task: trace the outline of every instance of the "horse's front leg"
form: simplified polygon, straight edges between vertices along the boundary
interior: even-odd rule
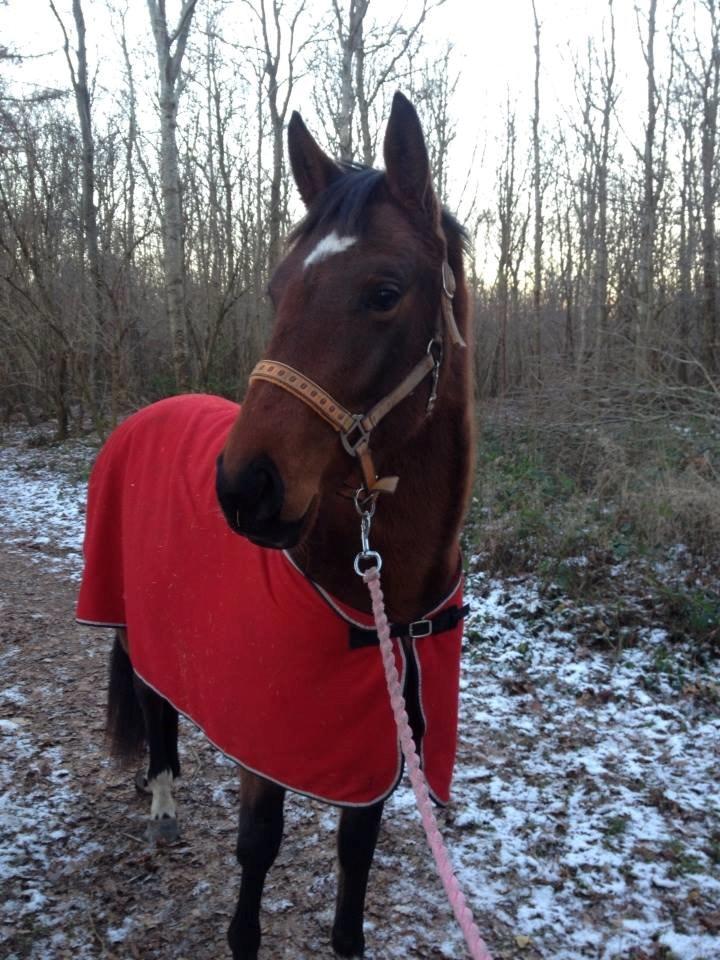
[[[369,807],[359,808],[344,808],[341,814],[338,835],[338,850],[339,872],[336,911],[332,934],[332,944],[337,956],[344,958],[361,958],[364,953],[363,919],[368,877],[377,841],[384,804],[380,802]]]
[[[237,848],[237,858],[242,868],[241,886],[236,910],[228,931],[228,940],[234,960],[253,960],[257,957],[261,938],[259,916],[262,894],[266,875],[276,858],[282,838],[285,789],[247,771],[241,773],[241,798],[240,821]]]

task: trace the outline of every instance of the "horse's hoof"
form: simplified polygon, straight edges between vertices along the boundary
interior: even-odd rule
[[[335,957],[339,960],[362,960],[364,953],[364,938],[362,935],[358,936],[354,936],[335,928],[332,933],[332,945]]]
[[[158,820],[153,819],[148,822],[148,827],[147,831],[149,839],[153,842],[157,842],[170,843],[176,841],[179,837],[179,832],[177,818],[173,817],[164,817]]]
[[[151,795],[151,791],[149,788],[147,775],[143,771],[141,768],[136,773],[134,779],[134,783],[137,793],[144,795]]]

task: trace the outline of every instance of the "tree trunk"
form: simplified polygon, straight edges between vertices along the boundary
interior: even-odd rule
[[[610,28],[610,47],[604,51],[604,75],[602,79],[603,92],[602,115],[597,175],[597,232],[595,248],[594,306],[596,334],[595,357],[595,372],[599,373],[603,365],[608,363],[608,255],[608,187],[611,119],[616,100],[614,85],[616,69],[615,42],[615,29],[613,5],[611,0],[609,4]]]
[[[643,189],[641,211],[641,234],[638,270],[638,296],[635,344],[636,373],[642,375],[646,370],[647,364],[650,328],[654,307],[654,266],[653,257],[656,226],[656,215],[657,195],[654,182],[655,172],[654,150],[657,115],[657,92],[655,76],[654,46],[656,30],[656,16],[657,0],[650,0],[648,19],[647,43],[644,52],[647,68],[647,116],[643,157]]]
[[[535,343],[535,378],[538,385],[542,382],[542,341],[541,318],[543,222],[540,144],[539,128],[540,118],[540,23],[537,16],[536,6],[533,0],[532,7],[533,11],[535,35],[534,113],[532,117],[534,201],[534,272],[533,295],[533,320]]]
[[[180,92],[179,74],[193,15],[197,0],[183,0],[178,26],[171,36],[168,31],[164,0],[147,0],[156,47],[160,88],[159,99],[161,131],[161,149],[160,172],[163,207],[163,234],[166,304],[173,354],[173,361],[176,389],[181,392],[190,389],[190,373],[187,342],[187,323],[185,298],[182,203],[177,141],[177,116]],[[174,44],[175,52],[170,52]]]
[[[703,223],[702,230],[703,268],[702,331],[702,361],[707,374],[716,374],[720,368],[720,331],[717,260],[716,214],[717,190],[716,155],[718,100],[720,81],[720,30],[716,0],[706,0],[712,23],[712,47],[706,71],[702,103],[702,135],[701,150]]]
[[[64,39],[64,50],[71,77],[80,127],[82,148],[81,155],[81,211],[82,233],[81,244],[82,260],[87,262],[91,284],[88,312],[92,319],[92,326],[88,332],[89,362],[87,373],[87,393],[93,422],[98,432],[102,432],[100,405],[95,389],[101,377],[98,368],[98,347],[102,345],[104,322],[102,278],[98,236],[97,213],[95,202],[95,155],[92,124],[91,101],[89,88],[85,22],[81,0],[73,0],[72,8],[77,37],[76,66],[71,58],[68,34],[53,2],[50,0],[51,9],[61,28]]]

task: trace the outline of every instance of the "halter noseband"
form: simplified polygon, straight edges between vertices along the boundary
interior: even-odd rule
[[[359,459],[365,488],[371,496],[383,492],[394,493],[399,477],[377,478],[370,449],[370,436],[372,431],[386,415],[415,390],[428,374],[432,373],[433,379],[427,410],[429,416],[436,402],[445,332],[453,345],[466,346],[455,321],[452,303],[456,287],[452,270],[445,258],[442,265],[442,292],[435,333],[428,345],[425,355],[396,387],[365,414],[353,414],[340,404],[324,389],[290,365],[272,360],[261,360],[251,372],[249,381],[264,380],[282,388],[305,403],[339,433],[342,444],[347,453]]]

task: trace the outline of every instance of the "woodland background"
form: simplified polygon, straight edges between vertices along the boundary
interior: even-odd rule
[[[470,166],[482,169],[483,190],[456,187],[447,165],[459,130],[476,122],[454,97],[460,68],[451,46],[439,48],[428,27],[444,0],[413,0],[394,20],[377,0],[185,0],[167,12],[164,0],[133,5],[132,16],[146,19],[148,44],[141,50],[127,41],[128,6],[82,0],[58,7],[48,0],[47,15],[66,54],[67,84],[20,95],[14,81],[27,65],[22,49],[0,49],[0,420],[53,421],[56,439],[91,428],[100,438],[130,410],[169,393],[193,389],[240,397],[272,322],[265,287],[298,209],[288,174],[284,129],[291,109],[298,106],[319,140],[342,159],[379,164],[378,144],[393,91],[399,87],[416,103],[425,127],[437,189],[466,225],[470,239],[469,279],[474,293],[476,387],[483,428],[474,523],[485,562],[510,572],[527,567],[541,542],[553,565],[590,547],[608,557],[636,549],[684,547],[714,561],[720,536],[720,315],[718,234],[720,17],[718,0],[608,0],[600,29],[568,52],[574,66],[572,107],[559,114],[544,89],[545,66],[558,52],[543,45],[542,2],[527,2],[536,44],[517,55],[534,68],[534,87],[526,101],[497,90],[502,122],[488,165],[479,149]],[[628,93],[617,70],[618,31],[633,32],[643,85],[642,110],[628,116]],[[94,13],[101,5],[111,15],[120,73],[110,73],[107,61],[89,62]]]
[[[0,1],[0,12],[42,10],[34,29],[65,49],[64,82],[22,83],[38,73],[32,50],[0,48],[0,653],[4,680],[0,692],[0,929],[14,957],[218,957],[234,895],[232,845],[236,814],[235,779],[199,735],[186,746],[184,806],[189,843],[150,854],[141,838],[147,810],[101,752],[104,649],[70,623],[88,471],[102,438],[128,412],[159,397],[192,388],[240,397],[272,322],[265,286],[291,224],[302,212],[288,177],[283,129],[298,108],[320,143],[344,158],[374,164],[392,93],[401,88],[417,104],[427,136],[437,189],[469,231],[478,424],[476,483],[463,536],[471,614],[466,622],[458,799],[443,828],[496,957],[710,960],[720,933],[720,829],[716,786],[720,772],[720,319],[718,245],[720,0],[612,0],[583,7],[601,15],[563,51],[551,39],[552,18],[580,8],[584,0],[502,0],[528,18],[511,67],[524,85],[492,90],[491,105],[461,95],[463,60],[438,42],[438,23],[482,40],[482,19],[497,4],[470,2],[456,23],[460,0],[410,0],[394,19],[395,0],[173,0],[18,0]],[[446,914],[408,803],[399,793],[370,897],[374,957],[458,955],[453,934],[437,949]],[[327,814],[290,806],[293,837],[278,871],[268,943],[274,956],[320,956],[326,948],[333,875]],[[565,57],[566,90],[551,81],[558,58]],[[113,28],[97,57],[99,28],[109,17]]]

